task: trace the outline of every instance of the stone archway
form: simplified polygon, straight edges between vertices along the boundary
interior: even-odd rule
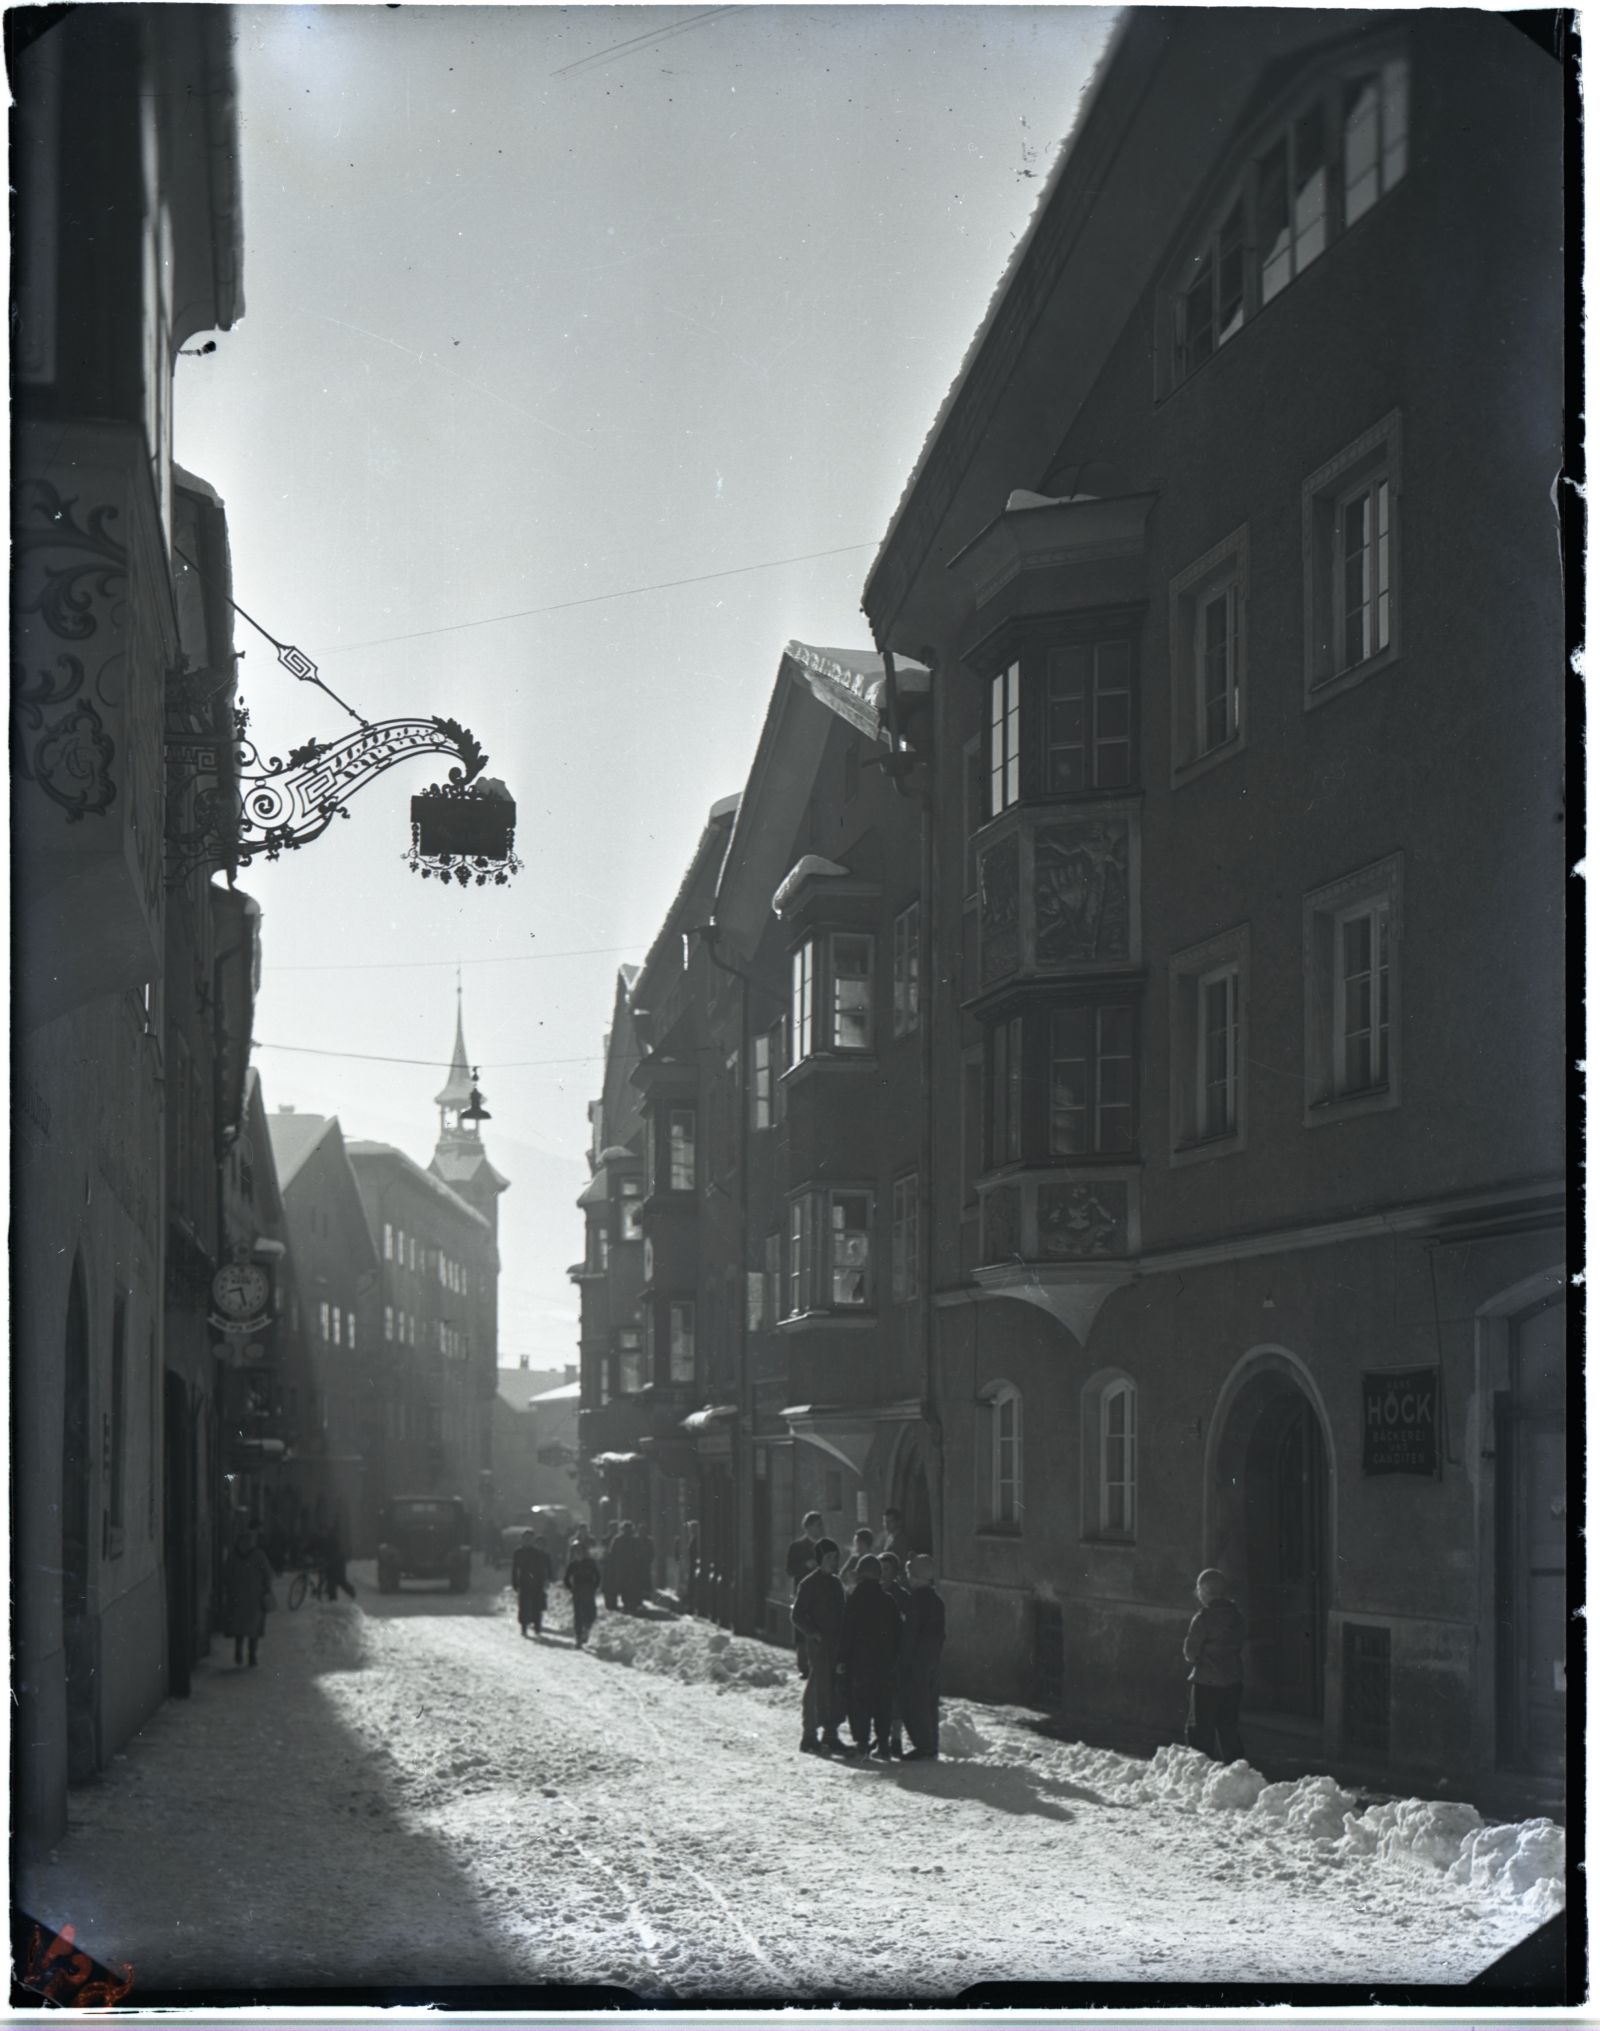
[[[932,1466],[933,1451],[928,1432],[922,1429],[908,1429],[900,1435],[887,1478],[889,1493],[886,1506],[892,1506],[901,1512],[906,1542],[911,1552],[927,1551],[938,1562],[939,1549]]]
[[[1258,1711],[1315,1721],[1323,1714],[1333,1537],[1331,1455],[1322,1411],[1298,1362],[1276,1350],[1249,1358],[1233,1376],[1214,1422],[1207,1538],[1210,1556],[1233,1580],[1247,1621],[1246,1703]]]

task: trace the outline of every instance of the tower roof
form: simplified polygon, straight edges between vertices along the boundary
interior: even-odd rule
[[[460,1108],[468,1104],[472,1090],[472,1080],[465,1048],[461,1001],[461,988],[458,980],[457,997],[457,1025],[453,1057],[446,1085],[435,1098],[435,1104],[442,1107]]]

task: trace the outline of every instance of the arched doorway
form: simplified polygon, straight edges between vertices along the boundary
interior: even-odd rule
[[[90,1617],[91,1426],[88,1309],[81,1262],[74,1260],[69,1287],[64,1342],[63,1405],[60,1522],[60,1558],[63,1644],[66,1679],[68,1782],[81,1782],[93,1776],[99,1766],[94,1626]]]
[[[900,1510],[905,1540],[911,1552],[927,1552],[937,1560],[938,1548],[935,1541],[933,1507],[928,1464],[928,1449],[925,1434],[917,1432],[902,1440],[890,1479],[891,1494],[888,1505]]]
[[[1246,1704],[1260,1711],[1313,1721],[1323,1714],[1329,1562],[1328,1454],[1319,1413],[1291,1364],[1279,1357],[1256,1369],[1227,1406],[1214,1460],[1212,1554],[1234,1582],[1246,1619]]]

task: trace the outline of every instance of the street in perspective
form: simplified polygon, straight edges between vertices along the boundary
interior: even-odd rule
[[[134,4],[7,15],[13,122],[12,2002],[85,2008],[363,2002],[466,2008],[1574,2004],[1583,1998],[1582,1882],[1569,1857],[1568,1638],[1583,1610],[1569,1503],[1565,962],[1568,584],[1581,547],[1564,354],[1575,60],[1569,15],[1136,7],[290,7]]]

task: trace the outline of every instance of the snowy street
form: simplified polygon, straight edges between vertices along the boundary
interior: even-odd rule
[[[72,1793],[70,1835],[53,1858],[19,1875],[17,1901],[109,1964],[130,1963],[140,1991],[615,1983],[649,1999],[947,1997],[989,1980],[1432,1984],[1468,1981],[1560,1904],[1561,1835],[1546,1823],[1486,1830],[1468,1807],[1375,1806],[1363,1815],[1325,1779],[1272,1788],[1178,1750],[1146,1763],[1037,1737],[1016,1714],[946,1701],[944,1761],[907,1768],[799,1757],[798,1680],[785,1653],[690,1623],[603,1616],[591,1652],[574,1652],[563,1602],[544,1642],[520,1641],[509,1598],[483,1573],[465,1598],[421,1588],[386,1599],[358,1563],[359,1601],[273,1614],[257,1671],[236,1671],[218,1642],[188,1702],[168,1702],[99,1783]]]

